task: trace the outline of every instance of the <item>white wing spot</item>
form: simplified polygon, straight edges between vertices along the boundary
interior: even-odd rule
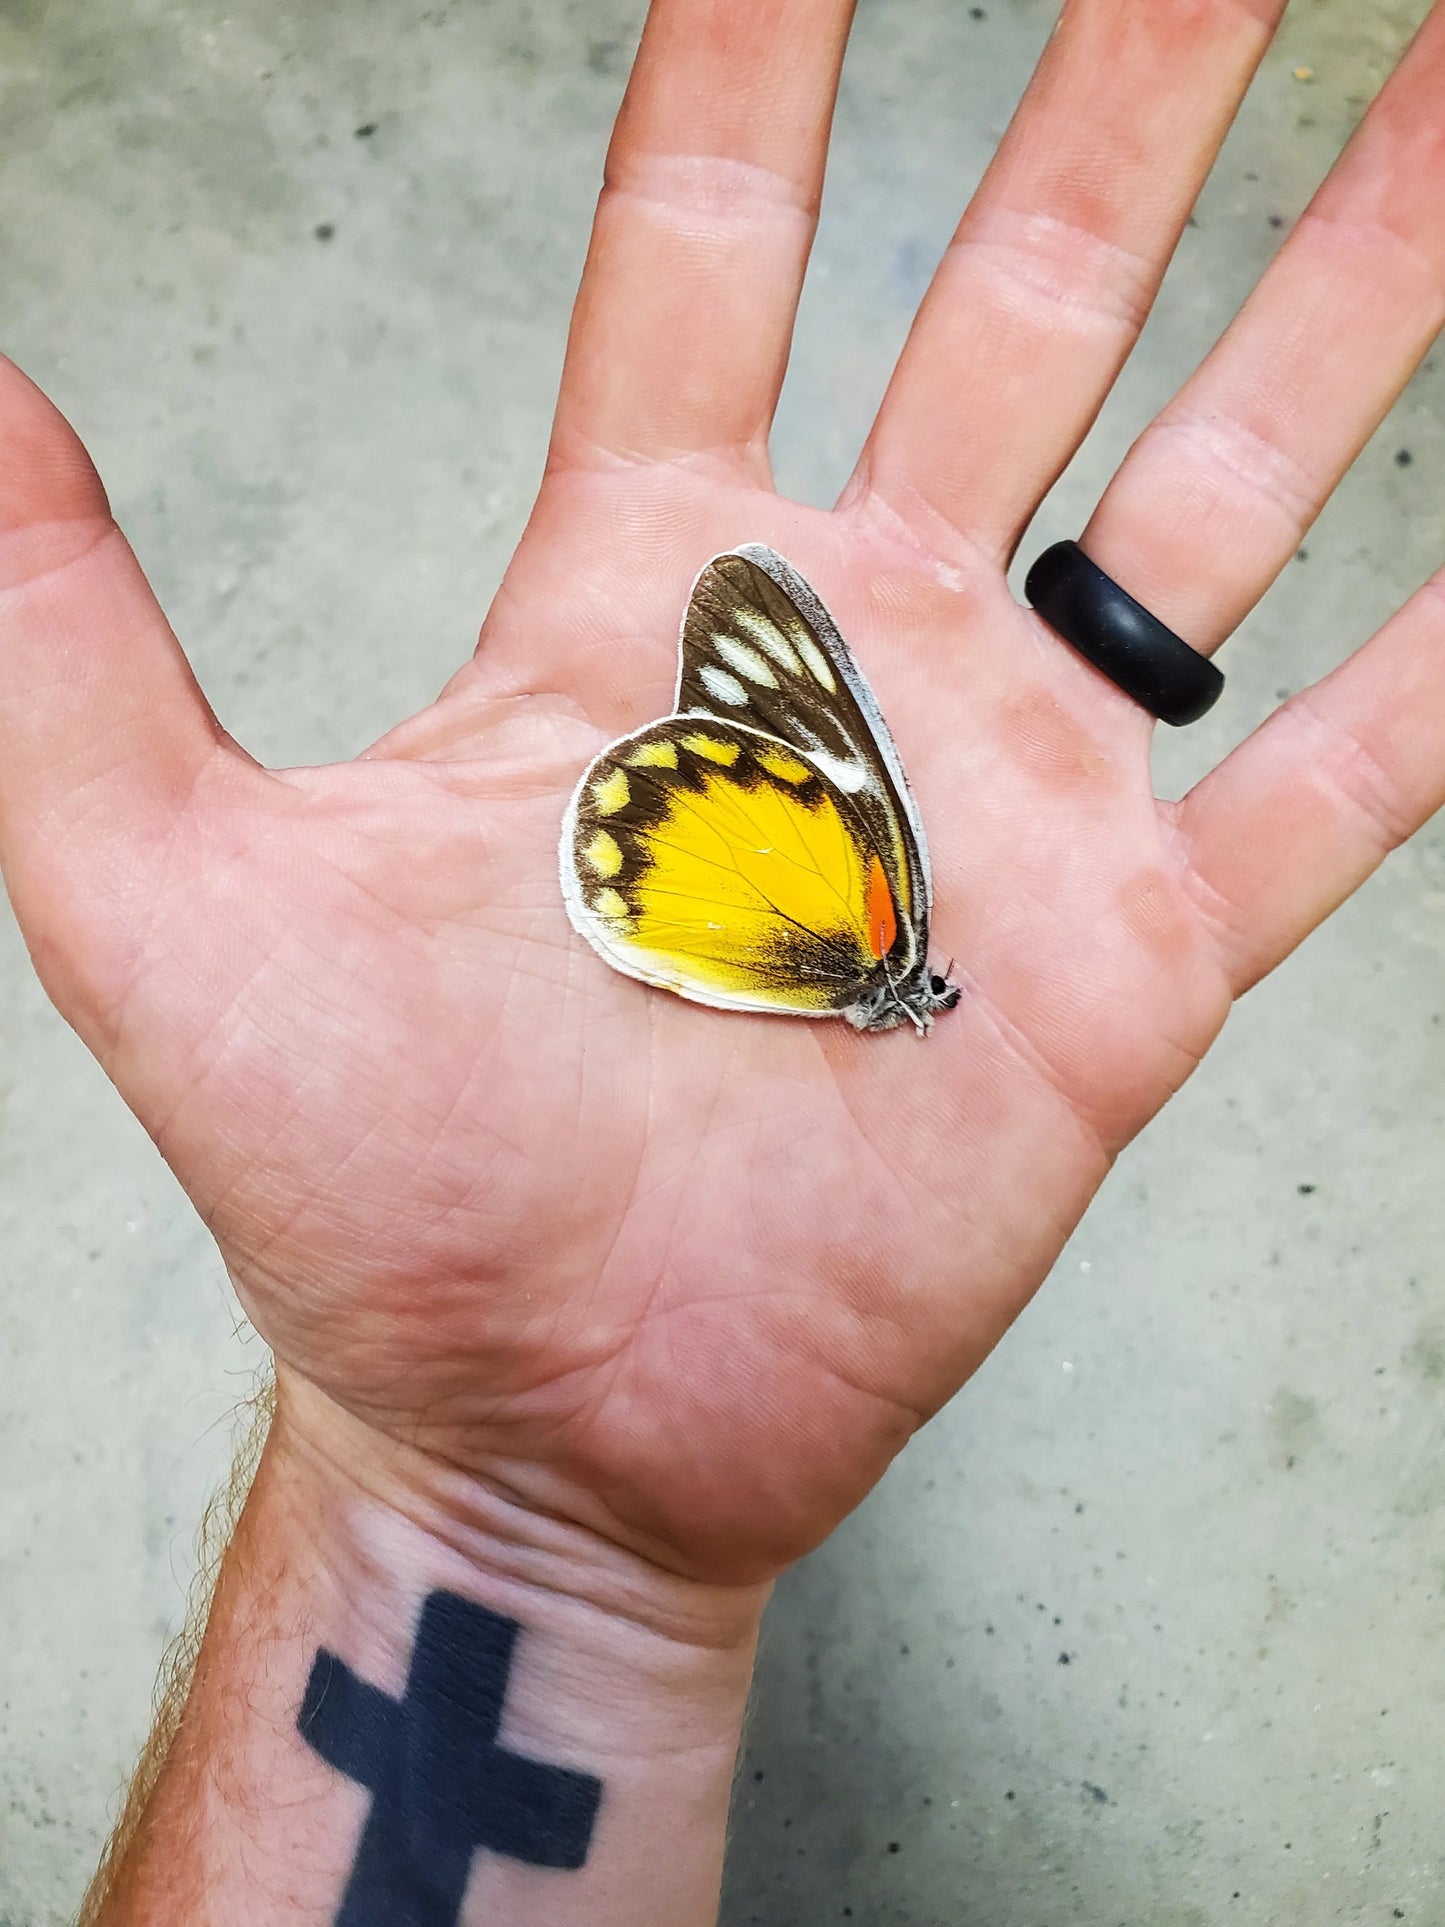
[[[724,634],[715,634],[713,640],[719,654],[727,664],[741,676],[756,684],[775,689],[779,687],[777,676],[762,655],[749,645]]]
[[[837,684],[831,665],[810,636],[798,625],[793,632],[793,642],[815,680],[830,694],[836,693]]]
[[[799,675],[802,667],[796,651],[774,623],[757,610],[746,607],[737,607],[730,612],[733,623],[745,632],[760,649],[789,674]]]
[[[810,759],[835,786],[847,794],[857,794],[870,786],[871,777],[867,766],[859,761],[835,757],[820,748],[812,748],[808,753]]]
[[[733,676],[726,671],[710,664],[701,667],[700,678],[710,695],[717,701],[736,707],[747,706],[748,698],[746,688]]]

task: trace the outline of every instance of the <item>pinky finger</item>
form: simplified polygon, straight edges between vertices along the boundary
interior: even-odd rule
[[[1445,575],[1444,570],[1417,593],[1373,638],[1331,674],[1282,706],[1183,799],[1178,820],[1204,912],[1215,926],[1236,996],[1267,974],[1445,802]]]

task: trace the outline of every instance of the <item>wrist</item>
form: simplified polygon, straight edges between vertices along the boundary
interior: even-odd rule
[[[97,1917],[109,1927],[245,1922],[247,1927],[386,1927],[402,1919],[458,1927],[501,1918],[525,1927],[596,1927],[645,1919],[662,1927],[710,1927],[716,1916],[727,1808],[765,1588],[716,1588],[668,1573],[571,1520],[379,1436],[306,1386],[282,1378],[271,1436],[221,1574],[180,1730]]]
[[[373,1432],[308,1387],[284,1385],[263,1475],[278,1507],[277,1532],[316,1562],[318,1581],[312,1612],[316,1644],[295,1725],[307,1748],[368,1804],[339,1917],[348,1927],[408,1917],[415,1884],[451,1856],[451,1887],[471,1897],[466,1912],[444,1896],[436,1920],[537,1919],[550,1927],[644,1917],[679,1927],[707,1927],[716,1917],[728,1802],[766,1588],[723,1588],[668,1573],[558,1511],[524,1503],[513,1485],[465,1473]]]
[[[435,1590],[454,1593],[513,1619],[532,1636],[562,1641],[572,1656],[577,1722],[605,1723],[609,1748],[656,1753],[656,1708],[671,1702],[702,1740],[709,1725],[735,1739],[749,1689],[759,1621],[771,1587],[707,1584],[673,1573],[568,1516],[561,1505],[544,1507],[509,1476],[477,1477],[373,1430],[308,1385],[284,1378],[258,1484],[277,1533],[291,1542],[312,1576],[328,1618],[381,1660],[408,1652],[418,1607]],[[653,1706],[644,1721],[633,1720],[643,1709],[642,1692]]]

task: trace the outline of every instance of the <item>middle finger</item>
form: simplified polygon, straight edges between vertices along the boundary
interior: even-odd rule
[[[1002,560],[1083,436],[1136,339],[1191,207],[1283,9],[1285,0],[1068,0],[1027,93],[925,296],[845,500],[868,496],[905,520],[932,547],[944,546],[952,534]]]

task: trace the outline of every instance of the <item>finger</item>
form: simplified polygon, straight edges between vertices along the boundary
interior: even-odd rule
[[[852,12],[852,0],[654,0],[609,153],[605,181],[572,325],[553,442],[553,463],[593,463],[601,455],[657,458],[680,454],[744,451],[765,468],[767,435],[781,382],[821,191],[832,106]]]
[[[121,851],[157,846],[223,738],[128,547],[113,525],[103,489],[77,438],[41,393],[11,364],[0,358],[0,857],[15,906],[32,944],[45,940],[50,912],[97,891],[112,894],[135,877],[135,863]]]
[[[1209,652],[1229,634],[1273,580],[1445,321],[1445,116],[1445,8],[1438,5],[1241,314],[1193,378],[1137,442],[1100,504],[1082,540],[1095,561],[1198,648]]]
[[[846,499],[869,495],[928,534],[932,523],[1001,558],[1010,552],[1041,498],[1082,439],[1138,335],[1191,206],[1283,9],[1284,0],[1069,0],[1025,97],[928,290]]]
[[[1204,910],[1218,932],[1223,957],[1238,995],[1274,967],[1445,802],[1445,577],[1443,573],[1418,593],[1371,641],[1331,674],[1281,707],[1183,800],[1178,819]]]

